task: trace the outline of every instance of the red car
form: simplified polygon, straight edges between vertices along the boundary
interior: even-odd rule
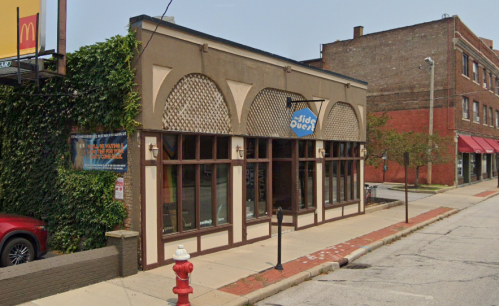
[[[46,223],[33,218],[15,215],[0,213],[0,266],[4,267],[9,266],[16,265],[31,261],[46,254],[47,250],[46,243],[47,238]]]

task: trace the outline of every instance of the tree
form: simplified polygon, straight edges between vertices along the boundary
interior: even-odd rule
[[[438,131],[431,135],[423,133],[407,132],[398,133],[392,130],[389,130],[384,135],[384,141],[389,148],[390,154],[390,158],[400,165],[404,165],[404,161],[403,152],[409,152],[410,165],[408,167],[416,169],[415,188],[419,188],[419,171],[421,167],[426,166],[430,161],[433,165],[446,163],[452,161],[452,154],[449,148],[452,143],[452,138],[439,136]],[[430,139],[432,144],[430,145]]]
[[[389,148],[388,144],[385,140],[387,132],[391,134],[392,130],[386,130],[385,127],[386,124],[390,118],[386,112],[381,115],[381,116],[370,113],[367,114],[366,135],[366,141],[367,139],[366,147],[367,151],[366,160],[366,164],[371,166],[378,167],[380,163],[380,159],[384,153],[386,153]]]

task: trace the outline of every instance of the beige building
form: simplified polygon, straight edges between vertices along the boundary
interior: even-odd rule
[[[178,244],[183,244],[192,256],[234,247],[271,237],[271,225],[276,224],[275,210],[281,206],[284,211],[284,225],[292,226],[297,230],[364,213],[362,192],[364,163],[362,154],[365,135],[367,83],[342,75],[308,66],[292,60],[146,16],[137,16],[130,21],[143,48],[159,23],[157,31],[138,61],[136,81],[142,98],[142,111],[138,119],[143,124],[138,133],[129,139],[129,170],[125,178],[129,185],[126,200],[131,211],[131,228],[140,231],[143,269],[148,269],[169,263]],[[318,118],[314,134],[299,139],[290,128],[293,112],[308,107]],[[324,100],[324,102],[294,103],[287,109],[286,99],[299,100]],[[159,152],[154,156],[156,146]]]

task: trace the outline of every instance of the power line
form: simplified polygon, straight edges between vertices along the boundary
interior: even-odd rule
[[[154,35],[159,27],[160,23],[167,12],[173,0],[170,0],[169,4],[167,5],[166,9],[162,15],[160,21],[157,22],[156,27],[148,41],[144,48],[142,50],[134,64],[132,66],[133,69],[140,59],[142,55],[147,48]]]

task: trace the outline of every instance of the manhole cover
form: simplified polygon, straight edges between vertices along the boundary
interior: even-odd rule
[[[369,268],[372,266],[368,264],[356,263],[351,263],[344,267],[346,269],[364,269]]]

